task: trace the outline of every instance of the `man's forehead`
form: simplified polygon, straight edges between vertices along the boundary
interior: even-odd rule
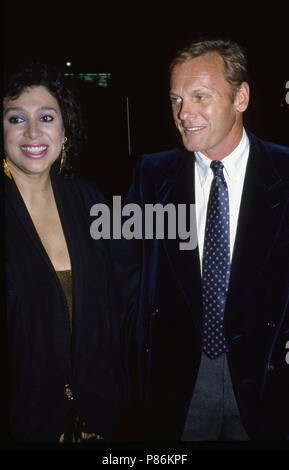
[[[172,70],[170,80],[171,86],[181,81],[184,82],[192,82],[195,80],[204,86],[206,86],[209,82],[217,80],[221,80],[226,82],[224,60],[219,54],[215,53],[208,53],[208,54],[189,59],[185,62],[177,63]]]
[[[183,61],[178,62],[177,61],[172,70],[172,74],[177,71],[181,71],[189,69],[200,68],[206,69],[217,68],[224,71],[225,67],[224,59],[219,53],[215,52],[209,52],[196,57],[189,58]]]

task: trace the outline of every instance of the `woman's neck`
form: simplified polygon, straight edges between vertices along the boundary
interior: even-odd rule
[[[42,174],[26,174],[19,171],[11,170],[12,176],[23,199],[28,207],[37,204],[42,203],[49,202],[53,193],[52,189],[50,175],[48,171]]]

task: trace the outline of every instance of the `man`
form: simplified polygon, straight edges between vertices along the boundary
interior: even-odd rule
[[[195,204],[198,245],[194,250],[179,250],[179,240],[163,239],[143,240],[143,262],[137,330],[140,384],[145,404],[145,440],[201,441],[285,439],[289,434],[289,365],[286,361],[286,344],[289,339],[289,149],[263,141],[244,129],[242,117],[249,101],[245,54],[239,45],[231,41],[210,40],[193,42],[176,56],[171,65],[171,98],[173,117],[185,147],[141,157],[138,162],[128,200],[138,202],[144,210],[146,203],[177,204]]]

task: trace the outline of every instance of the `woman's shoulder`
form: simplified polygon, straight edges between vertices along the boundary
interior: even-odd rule
[[[88,202],[94,203],[98,202],[107,204],[107,200],[102,192],[94,182],[83,178],[78,176],[73,176],[66,179],[61,178],[59,182],[62,188],[75,193],[77,197],[81,197],[83,199]]]

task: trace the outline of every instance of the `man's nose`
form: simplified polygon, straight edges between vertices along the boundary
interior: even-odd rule
[[[195,117],[197,114],[197,104],[191,103],[192,102],[189,103],[185,101],[183,101],[180,108],[178,115],[179,120],[184,121],[188,119],[189,118]]]
[[[25,136],[30,138],[33,139],[38,138],[41,133],[41,128],[40,123],[39,123],[35,120],[29,120],[26,125],[25,128]]]

